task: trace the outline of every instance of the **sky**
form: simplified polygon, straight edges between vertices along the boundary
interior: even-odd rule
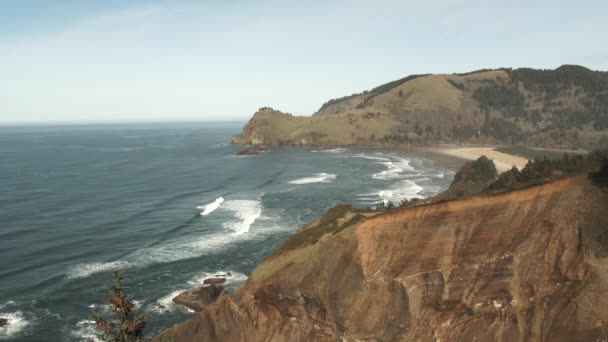
[[[224,121],[246,120],[260,107],[268,106],[298,115],[312,115],[326,100],[362,91],[411,74],[464,72],[485,68],[510,67],[555,68],[563,64],[579,64],[595,70],[608,70],[608,1],[508,0],[344,1],[322,0],[295,1],[283,0],[254,1],[134,0],[0,0],[0,124],[40,122]]]

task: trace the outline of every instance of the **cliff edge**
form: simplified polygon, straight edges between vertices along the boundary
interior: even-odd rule
[[[381,212],[352,209],[349,205],[336,207],[318,220],[304,226],[261,264],[239,290],[166,332],[177,336],[177,341],[313,341],[357,340],[414,341],[593,341],[608,338],[608,216],[604,214],[608,205],[608,194],[584,175],[496,195],[480,195],[464,199]]]

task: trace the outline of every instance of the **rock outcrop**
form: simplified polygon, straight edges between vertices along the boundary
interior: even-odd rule
[[[0,327],[4,327],[4,326],[8,325],[8,319],[2,318],[0,318]]]
[[[258,155],[264,152],[266,150],[262,148],[257,147],[259,148],[253,148],[240,151],[236,153],[235,154],[235,155],[240,157],[243,156],[253,156]]]
[[[445,200],[465,197],[479,193],[488,187],[491,183],[495,181],[497,176],[497,171],[493,161],[484,156],[480,156],[476,161],[469,161],[464,164],[455,175],[449,188],[444,192],[437,195],[435,200]]]
[[[582,176],[501,194],[474,197],[384,212],[359,211],[347,206],[336,207],[320,219],[303,227],[254,270],[247,282],[234,293],[223,297],[191,318],[166,332],[177,336],[177,341],[464,341],[600,341],[608,338],[608,219],[608,196],[605,190]]]
[[[209,286],[198,287],[192,290],[186,291],[173,298],[172,301],[177,304],[185,306],[195,311],[200,311],[204,309],[215,302],[217,299],[226,294],[225,288],[221,285],[211,282]],[[226,279],[222,278],[225,282]]]

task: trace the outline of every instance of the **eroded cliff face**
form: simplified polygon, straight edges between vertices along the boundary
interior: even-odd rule
[[[370,340],[399,341],[594,341],[608,338],[608,263],[602,242],[608,234],[607,195],[583,176],[498,195],[477,197],[380,213],[356,211],[348,207],[338,207],[319,220],[305,226],[256,269],[246,283],[235,294],[223,297],[217,303],[167,332],[177,334],[177,341],[301,341]]]

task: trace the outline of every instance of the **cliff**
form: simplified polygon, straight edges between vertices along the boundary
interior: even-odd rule
[[[242,133],[234,137],[233,144],[311,146],[391,146],[465,142],[483,144],[509,144],[518,143],[541,147],[593,148],[608,144],[608,73],[590,70],[583,67],[566,65],[554,70],[512,69],[485,70],[464,74],[436,75],[414,75],[379,86],[371,90],[326,102],[313,116],[293,116],[266,107],[256,113],[244,128]]]
[[[333,341],[337,340],[440,341],[594,341],[608,338],[608,263],[607,258],[608,194],[584,175],[496,195],[479,195],[470,198],[381,212],[355,210],[348,206],[337,206],[320,219],[304,226],[261,264],[239,290],[166,332],[177,336],[177,341]]]

